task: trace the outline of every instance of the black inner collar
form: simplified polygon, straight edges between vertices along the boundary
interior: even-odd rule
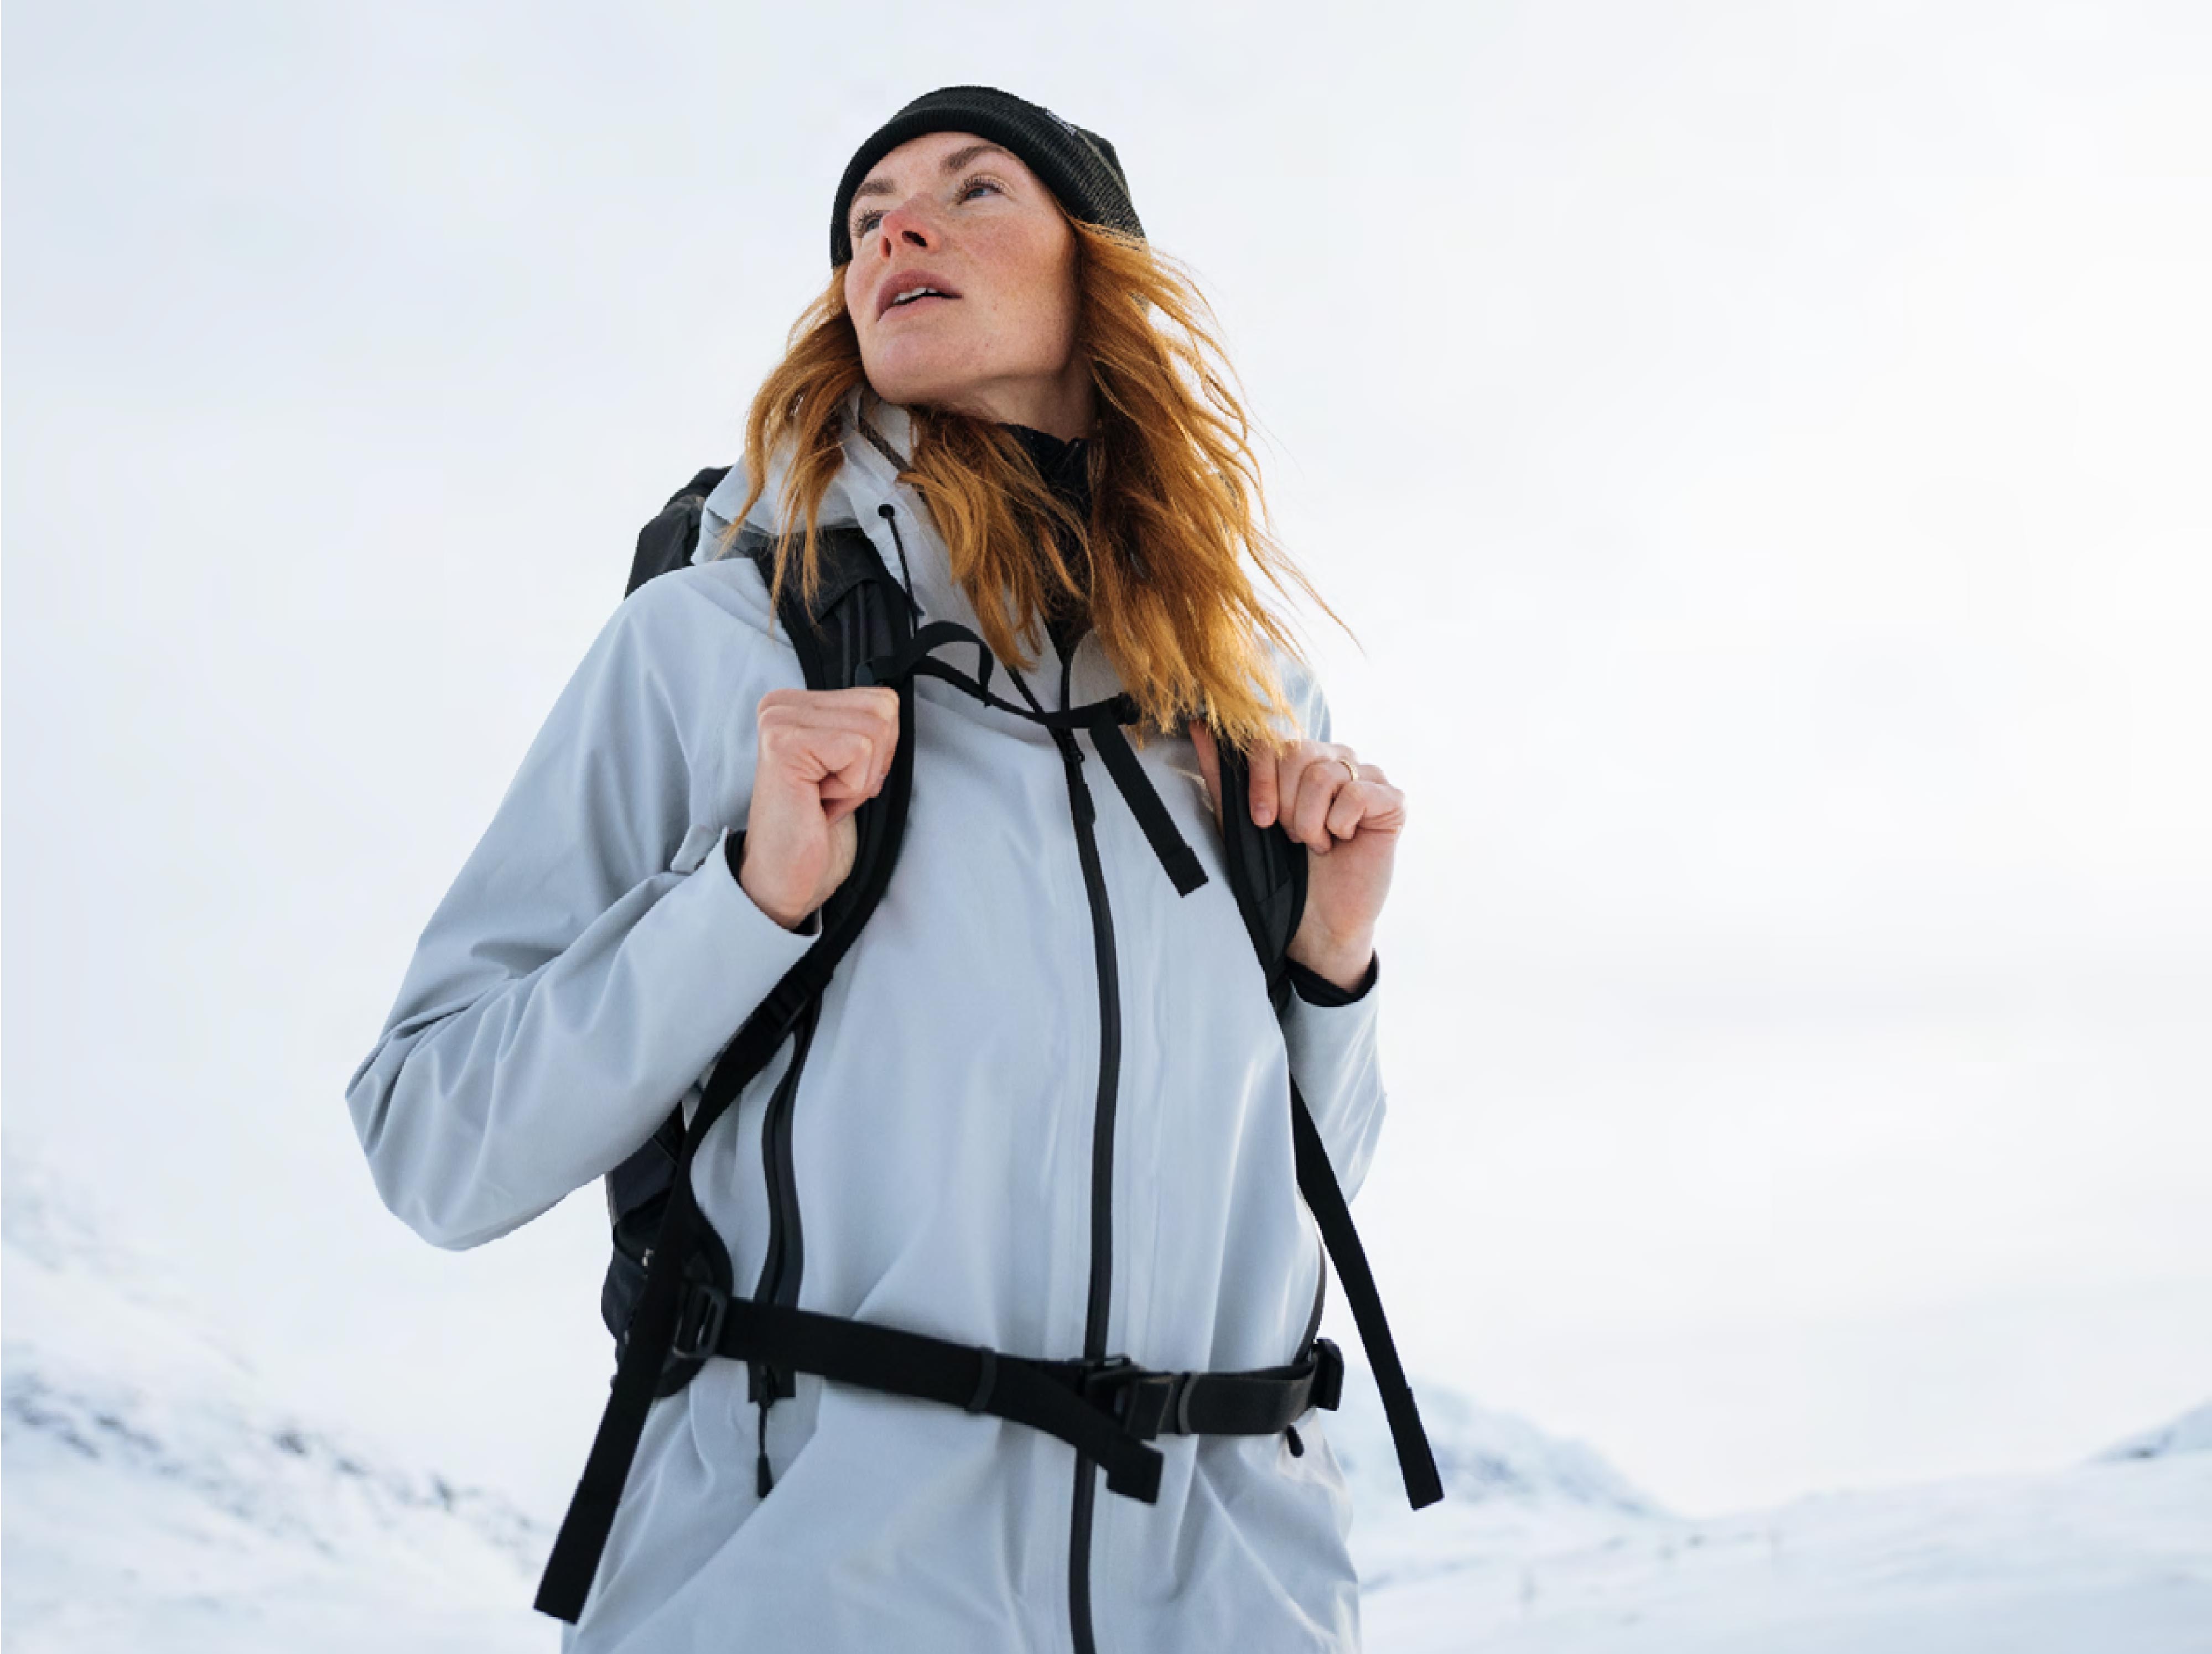
[[[1086,518],[1090,501],[1087,439],[1060,439],[1045,432],[1018,424],[1008,424],[1004,427],[1018,441],[1049,488]]]
[[[1089,522],[1091,500],[1088,457],[1087,439],[1060,439],[1040,430],[1010,422],[1005,427],[1024,448],[1047,486],[1083,521]],[[1051,594],[1045,619],[1048,632],[1064,662],[1070,657],[1075,645],[1088,628],[1087,603],[1073,603],[1060,593]],[[1061,534],[1060,549],[1080,583],[1088,584],[1088,567],[1084,548]]]

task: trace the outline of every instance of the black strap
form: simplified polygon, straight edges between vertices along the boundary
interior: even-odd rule
[[[884,894],[891,875],[910,798],[915,737],[915,694],[910,682],[898,686],[899,732],[890,773],[878,796],[855,813],[860,843],[854,872],[824,915],[823,934],[753,1011],[717,1059],[674,1167],[668,1205],[651,1252],[643,1292],[625,1340],[609,1398],[575,1493],[552,1548],[534,1605],[538,1610],[574,1624],[582,1614],[653,1398],[666,1385],[678,1385],[702,1362],[671,1362],[684,1285],[710,1252],[701,1238],[712,1230],[696,1207],[690,1169],[700,1143],[748,1082],[763,1069],[807,1006],[819,996]],[[902,596],[885,607],[895,643],[904,639],[907,613]],[[799,614],[793,634],[803,654],[812,641],[812,617]],[[896,592],[878,562],[874,571],[886,589]]]
[[[1123,1357],[1097,1363],[1047,1363],[1055,1379],[1079,1390],[1097,1406],[1103,1394],[1109,1409],[1133,1433],[1147,1438],[1154,1434],[1273,1435],[1314,1409],[1334,1410],[1340,1403],[1344,1367],[1340,1352],[1330,1340],[1315,1339],[1303,1360],[1277,1367],[1238,1372],[1158,1372],[1138,1367]]]
[[[1340,1282],[1375,1375],[1409,1501],[1415,1510],[1438,1501],[1443,1494],[1434,1457],[1346,1200],[1304,1100],[1293,1080],[1290,1087],[1295,1163],[1299,1185]],[[1224,806],[1221,825],[1225,868],[1253,944],[1279,1005],[1293,991],[1288,949],[1300,921],[1306,894],[1307,852],[1276,824],[1262,830],[1252,822],[1249,808],[1249,771],[1242,754],[1226,742],[1218,742]]]
[[[1437,1464],[1383,1311],[1378,1290],[1337,1177],[1296,1081],[1291,1083],[1293,1144],[1298,1185],[1315,1216],[1368,1355],[1391,1433],[1410,1504],[1416,1511],[1443,1499],[1443,1490]]]
[[[1180,896],[1187,896],[1206,882],[1207,876],[1196,857],[1180,833],[1119,727],[1102,724],[1091,727],[1092,742]]]
[[[1139,714],[1133,700],[1125,694],[1056,712],[1020,705],[994,693],[988,687],[995,662],[987,642],[969,628],[953,621],[938,621],[919,628],[903,646],[886,655],[862,663],[854,676],[856,684],[895,684],[914,676],[927,676],[949,683],[980,702],[1048,730],[1090,729],[1133,721]],[[978,672],[971,676],[933,657],[936,651],[957,645],[971,645],[978,650]]]
[[[577,1488],[555,1540],[535,1603],[536,1609],[574,1624],[582,1614],[653,1401],[662,1386],[678,1322],[685,1262],[694,1256],[698,1233],[707,1227],[696,1207],[690,1170],[698,1143],[747,1082],[765,1066],[804,1006],[819,989],[811,966],[834,940],[826,935],[792,968],[748,1020],[719,1059],[675,1169],[668,1205],[651,1252],[644,1291],[629,1329],[609,1397]],[[816,967],[825,981],[829,966]]]
[[[1334,1408],[1340,1397],[1342,1362],[1334,1345],[1320,1339],[1304,1361],[1281,1367],[1232,1372],[1159,1372],[1139,1367],[1124,1357],[1097,1361],[1044,1361],[872,1323],[736,1297],[708,1282],[691,1282],[684,1294],[674,1349],[686,1360],[714,1354],[997,1416],[1050,1434],[1104,1467],[1109,1490],[1148,1504],[1157,1501],[1162,1459],[1148,1443],[1161,1434],[1265,1434],[1280,1431],[1313,1407]]]
[[[1280,1008],[1288,991],[1288,949],[1303,914],[1309,871],[1307,849],[1291,839],[1279,822],[1263,829],[1252,821],[1249,808],[1250,768],[1243,753],[1217,733],[1216,742],[1224,807],[1221,823],[1224,866],[1253,946],[1267,977],[1270,994]]]
[[[1048,711],[1037,705],[1016,673],[1016,681],[1030,705],[1017,705],[989,689],[994,659],[983,638],[957,622],[939,621],[920,627],[902,648],[889,656],[863,663],[855,676],[860,684],[896,683],[910,676],[927,676],[950,684],[982,703],[1062,736],[1079,730],[1088,730],[1111,778],[1179,895],[1188,896],[1207,882],[1204,869],[1177,827],[1121,731],[1122,725],[1139,722],[1142,715],[1133,698],[1124,693],[1103,700]],[[934,650],[969,643],[977,650],[978,670],[973,677],[933,658]]]

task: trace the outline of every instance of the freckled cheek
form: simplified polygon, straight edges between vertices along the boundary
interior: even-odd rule
[[[847,310],[865,359],[873,353],[875,329],[872,317],[863,299],[848,287],[846,293]]]

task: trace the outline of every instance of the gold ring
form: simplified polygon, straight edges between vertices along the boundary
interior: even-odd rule
[[[1346,767],[1350,779],[1356,784],[1360,779],[1358,771],[1351,760],[1340,757],[1336,760]]]

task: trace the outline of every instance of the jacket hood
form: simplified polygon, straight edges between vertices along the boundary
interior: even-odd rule
[[[848,396],[842,414],[843,463],[824,493],[820,518],[821,526],[855,525],[868,536],[887,569],[902,577],[922,615],[979,629],[981,621],[952,576],[950,555],[916,494],[899,481],[913,438],[913,419],[906,408],[884,402],[863,387]],[[739,461],[703,504],[700,536],[691,555],[694,564],[711,563],[726,556],[731,524],[749,489],[747,473]],[[771,455],[765,487],[744,520],[746,527],[771,535],[783,528],[781,495],[791,458],[787,447]],[[1121,687],[1099,654],[1093,669],[1104,676],[1092,685],[1093,698],[1112,694]],[[1051,648],[1039,629],[1027,642],[1032,651]]]
[[[842,415],[845,463],[824,494],[820,520],[823,526],[868,523],[892,497],[911,442],[912,421],[907,409],[882,402],[863,389],[848,394]],[[702,513],[702,535],[691,558],[695,563],[711,562],[722,556],[732,522],[750,488],[749,475],[740,459],[707,498]],[[745,518],[745,526],[772,535],[782,527],[781,495],[792,458],[787,445],[771,455],[763,488]]]

